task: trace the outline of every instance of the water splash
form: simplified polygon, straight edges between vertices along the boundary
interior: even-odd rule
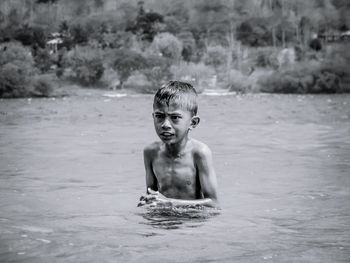
[[[140,214],[146,221],[140,223],[151,226],[155,228],[166,229],[178,229],[182,227],[189,227],[193,228],[201,226],[205,222],[211,218],[220,214],[220,209],[209,208],[201,206],[197,206],[195,207],[149,207],[145,208],[145,212]]]

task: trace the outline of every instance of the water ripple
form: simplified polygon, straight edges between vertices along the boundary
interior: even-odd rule
[[[156,207],[157,208],[146,208],[146,211],[140,215],[147,221],[141,223],[151,226],[155,228],[166,229],[177,229],[183,226],[193,228],[199,227],[203,223],[209,219],[220,214],[220,210],[202,207],[197,208],[179,207],[181,208],[169,207],[164,207],[160,208]]]

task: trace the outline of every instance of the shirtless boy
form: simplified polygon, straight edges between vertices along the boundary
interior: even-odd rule
[[[177,206],[203,206],[218,207],[217,190],[217,181],[212,162],[212,155],[208,146],[201,142],[193,139],[189,137],[190,130],[196,128],[201,119],[197,116],[197,94],[194,88],[190,84],[178,81],[170,81],[156,92],[153,104],[153,119],[156,132],[161,141],[152,143],[144,149],[144,161],[146,173],[146,182],[147,190],[146,195],[141,196],[139,206],[145,205],[156,206],[166,205]]]

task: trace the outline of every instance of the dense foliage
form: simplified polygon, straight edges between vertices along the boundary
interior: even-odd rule
[[[51,92],[52,86],[45,78],[37,75],[34,65],[34,61],[30,51],[19,43],[15,42],[3,44],[0,45],[0,97],[16,97],[39,96],[47,96]]]
[[[87,86],[97,83],[101,78],[104,72],[104,68],[103,64],[102,57],[98,49],[94,49],[90,47],[85,47],[77,46],[67,53],[64,59],[64,64],[66,67],[71,69],[73,73],[73,77],[80,83]]]
[[[0,2],[0,44],[2,42],[0,88],[0,97],[26,96],[24,83],[32,83],[31,86],[43,90],[45,79],[38,81],[37,74],[53,74],[60,79],[76,81],[82,85],[89,86],[111,79],[113,83],[105,83],[105,87],[126,88],[144,82],[144,91],[151,91],[170,78],[178,78],[194,82],[200,88],[219,86],[242,92],[249,91],[284,92],[339,92],[346,91],[349,84],[348,72],[344,69],[340,70],[340,65],[349,63],[348,57],[341,56],[331,59],[328,53],[330,49],[342,54],[347,52],[341,46],[348,45],[348,38],[339,37],[350,29],[350,3],[344,0],[289,0],[252,0],[242,1],[220,0],[179,0],[173,1],[151,0],[147,1],[129,0],[5,0]],[[5,43],[17,41],[14,47],[6,51],[10,45]],[[118,76],[119,84],[114,86],[114,73]],[[313,64],[324,66],[305,67],[311,60]],[[105,72],[113,72],[113,77],[104,76]],[[48,94],[51,89],[47,88],[42,94]],[[264,70],[273,74],[260,74]],[[22,64],[16,62],[23,60]]]
[[[265,92],[282,93],[329,93],[350,92],[350,70],[349,66],[350,56],[344,51],[345,47],[341,46],[342,47],[335,47],[331,48],[321,62],[315,59],[311,60],[303,60],[293,65],[293,67],[288,67],[272,74],[267,74],[259,80],[261,85],[261,91]]]

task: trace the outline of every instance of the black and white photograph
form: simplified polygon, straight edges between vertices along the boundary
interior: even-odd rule
[[[350,0],[0,0],[0,263],[7,263],[227,263],[350,263]]]

